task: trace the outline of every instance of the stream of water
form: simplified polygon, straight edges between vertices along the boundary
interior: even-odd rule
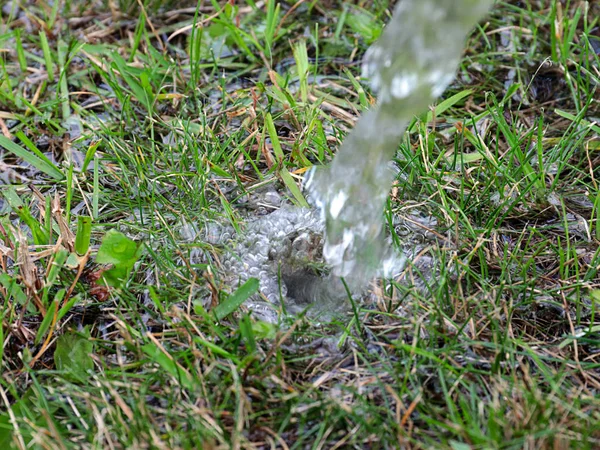
[[[371,86],[378,96],[377,104],[363,115],[352,132],[348,135],[334,160],[330,166],[311,171],[305,183],[312,200],[321,211],[325,224],[324,258],[332,267],[333,273],[356,286],[366,283],[394,260],[391,248],[384,238],[382,211],[395,174],[390,165],[407,126],[414,116],[421,113],[439,97],[453,80],[460,61],[466,36],[491,5],[494,0],[402,0],[396,5],[393,16],[379,40],[366,52],[362,74],[370,80]]]

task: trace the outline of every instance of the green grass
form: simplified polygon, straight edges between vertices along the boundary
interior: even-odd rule
[[[116,2],[54,2],[52,7],[29,4],[25,14],[13,1],[0,20],[0,118],[0,443],[17,448],[366,448],[518,449],[595,448],[600,447],[600,276],[600,124],[599,4],[590,2],[526,1],[499,2],[489,17],[471,34],[457,80],[435,107],[412,124],[397,152],[398,179],[384,213],[395,245],[402,246],[408,235],[425,243],[399,279],[376,281],[372,301],[355,303],[347,316],[323,323],[304,315],[283,317],[278,324],[262,323],[238,305],[255,290],[254,281],[241,287],[227,282],[220,261],[228,248],[207,238],[205,230],[217,222],[242,233],[248,216],[243,201],[272,185],[292,204],[304,204],[299,179],[311,165],[328,163],[358,115],[375,100],[359,78],[361,57],[391,14],[389,2],[209,2],[193,3],[120,0]],[[413,225],[418,214],[431,217],[429,229]],[[426,257],[437,264],[428,276]]]

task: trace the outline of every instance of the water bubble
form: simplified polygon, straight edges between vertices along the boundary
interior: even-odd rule
[[[270,191],[264,194],[264,201],[267,205],[272,206],[278,206],[280,205],[282,201],[281,197],[277,192],[273,191]]]

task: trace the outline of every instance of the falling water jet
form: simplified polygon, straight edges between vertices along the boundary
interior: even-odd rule
[[[378,41],[367,51],[363,65],[363,75],[369,79],[373,90],[378,94],[377,104],[363,115],[352,132],[348,135],[330,167],[310,171],[306,181],[306,186],[314,203],[321,211],[326,227],[323,254],[337,276],[345,277],[353,286],[360,286],[379,274],[382,266],[395,258],[384,237],[382,213],[394,176],[390,165],[406,127],[413,117],[423,111],[441,95],[453,79],[459,64],[466,35],[491,6],[494,0],[403,0],[397,4],[392,18]]]

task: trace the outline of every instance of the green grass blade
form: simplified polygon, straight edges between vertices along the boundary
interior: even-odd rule
[[[300,206],[305,207],[309,207],[308,203],[302,194],[295,181],[287,170],[284,165],[284,155],[274,124],[271,114],[267,113],[265,117],[265,121],[268,133],[272,143],[274,153],[279,163],[279,168],[278,172],[283,182],[290,191]]]
[[[54,82],[54,67],[51,50],[49,44],[45,31],[39,31],[40,42],[42,49],[43,54],[47,72],[49,82],[52,83]]]
[[[187,389],[193,389],[194,385],[191,374],[180,365],[173,359],[167,356],[155,343],[151,342],[141,347],[142,351],[155,363],[180,382],[183,387]]]
[[[58,303],[59,299],[63,297],[66,291],[63,288],[56,296],[56,300],[52,302],[47,310],[38,330],[34,341],[35,345],[38,345],[46,334],[53,320],[54,316]]]
[[[44,159],[37,155],[25,149],[4,136],[0,136],[0,146],[4,148],[8,151],[14,154],[40,171],[48,175],[57,180],[64,180],[64,175],[59,168],[46,159]]]
[[[247,299],[258,291],[259,287],[259,281],[255,278],[250,278],[224,301],[215,307],[214,312],[217,320],[221,320],[229,315],[241,306]]]
[[[92,218],[88,216],[78,216],[77,233],[76,232],[75,248],[76,252],[80,255],[86,254],[89,248],[91,236],[92,222]]]

